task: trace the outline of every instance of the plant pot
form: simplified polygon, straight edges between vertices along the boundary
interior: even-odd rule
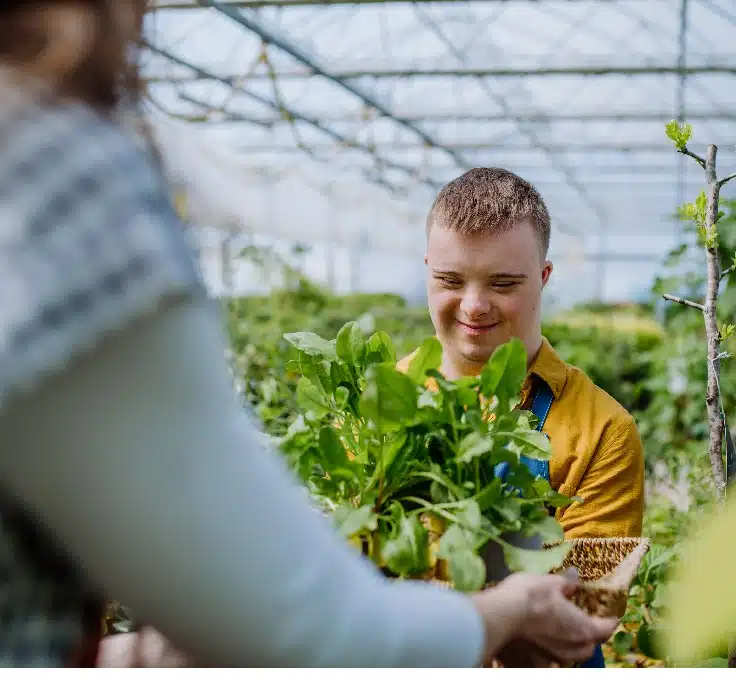
[[[486,584],[489,585],[497,584],[510,575],[511,573],[506,564],[502,546],[494,541],[490,541],[484,547],[481,554],[486,566]],[[501,538],[510,545],[524,549],[537,550],[544,548],[540,536],[524,536],[518,533],[506,533]]]

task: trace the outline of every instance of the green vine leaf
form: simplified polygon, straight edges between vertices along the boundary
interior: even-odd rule
[[[506,566],[513,572],[523,572],[545,574],[561,566],[573,544],[568,542],[550,548],[534,550],[520,548],[504,543],[503,547]]]

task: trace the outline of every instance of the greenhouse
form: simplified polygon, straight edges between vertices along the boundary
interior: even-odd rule
[[[241,397],[256,411],[266,433],[289,448],[306,430],[303,415],[318,376],[292,359],[314,359],[319,349],[303,342],[311,333],[337,344],[338,354],[324,359],[351,360],[388,337],[397,360],[421,346],[429,366],[433,329],[427,310],[426,229],[428,211],[442,186],[474,167],[499,167],[516,173],[539,190],[551,215],[550,259],[555,268],[543,296],[543,334],[565,362],[581,370],[634,416],[644,449],[645,497],[642,537],[648,548],[629,587],[617,632],[602,649],[608,666],[673,666],[657,640],[669,571],[698,518],[724,491],[728,426],[720,425],[722,445],[714,450],[714,414],[736,424],[736,368],[729,352],[736,301],[729,270],[736,260],[736,182],[727,183],[736,168],[735,8],[726,0],[351,0],[202,0],[198,2],[159,0],[147,18],[144,64],[147,118],[210,291],[225,304],[232,347],[231,363]],[[708,291],[714,258],[707,253],[710,145],[716,145],[720,197],[717,252],[720,287]],[[725,666],[729,651],[714,648],[701,665]],[[717,295],[717,316],[709,323],[709,307]]]
[[[37,581],[76,584],[57,610],[76,614],[93,585],[102,615],[83,610],[97,632],[98,666],[402,666],[633,668],[736,667],[736,594],[728,572],[736,565],[734,483],[736,464],[736,8],[734,0],[158,0],[128,4],[42,3],[40,11],[72,23],[101,12],[87,51],[40,46],[33,68],[78,105],[0,119],[3,136],[1,277],[7,307],[1,324],[0,435],[10,429],[31,461],[0,476],[16,503],[51,527],[36,570],[14,550],[30,521],[3,521],[5,588],[21,589],[28,630],[58,599],[26,599]],[[46,465],[33,452],[46,426],[75,422],[68,438],[49,434],[42,447],[84,459],[90,467],[92,516],[65,461]],[[41,34],[23,3],[13,3],[6,16],[31,36],[59,39],[55,22]],[[25,32],[17,40],[0,23],[0,59],[26,64]],[[90,78],[109,68],[109,96],[81,74],[94,53],[103,55]],[[44,557],[68,547],[77,568],[48,572]],[[6,89],[0,110],[15,113],[17,80]],[[81,645],[82,627],[63,624],[58,634]],[[38,397],[48,418],[20,415]],[[6,380],[26,397],[4,399]],[[123,6],[144,23],[133,32]],[[111,520],[110,532],[94,530],[102,515]],[[140,81],[127,49],[140,58]]]

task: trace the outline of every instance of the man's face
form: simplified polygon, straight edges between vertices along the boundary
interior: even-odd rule
[[[428,271],[427,289],[430,315],[444,352],[443,371],[448,378],[477,374],[497,347],[515,336],[523,341],[530,359],[535,355],[541,344],[541,294],[552,270],[551,263],[542,261],[536,233],[531,223],[523,221],[506,232],[494,233],[462,234],[434,224],[429,233],[426,260]]]

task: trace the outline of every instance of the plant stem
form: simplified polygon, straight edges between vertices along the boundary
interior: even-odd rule
[[[732,272],[736,269],[736,266],[732,265],[721,273],[720,275],[720,279],[721,281],[724,279]]]
[[[705,307],[702,305],[693,301],[669,294],[663,294],[664,299],[684,305],[698,310],[704,313]]]
[[[724,421],[721,414],[719,384],[720,368],[719,352],[720,348],[720,334],[717,323],[717,303],[720,280],[720,263],[718,255],[718,242],[716,234],[716,222],[718,213],[720,186],[716,172],[717,145],[710,144],[707,150],[705,168],[708,187],[705,220],[707,277],[704,315],[707,340],[708,373],[706,397],[706,404],[710,431],[709,456],[713,474],[716,494],[720,501],[725,500],[725,488],[726,484],[724,466],[722,455],[722,444],[724,433]]]
[[[694,159],[706,170],[707,161],[695,153],[685,147],[677,151],[681,153],[690,157]]]

